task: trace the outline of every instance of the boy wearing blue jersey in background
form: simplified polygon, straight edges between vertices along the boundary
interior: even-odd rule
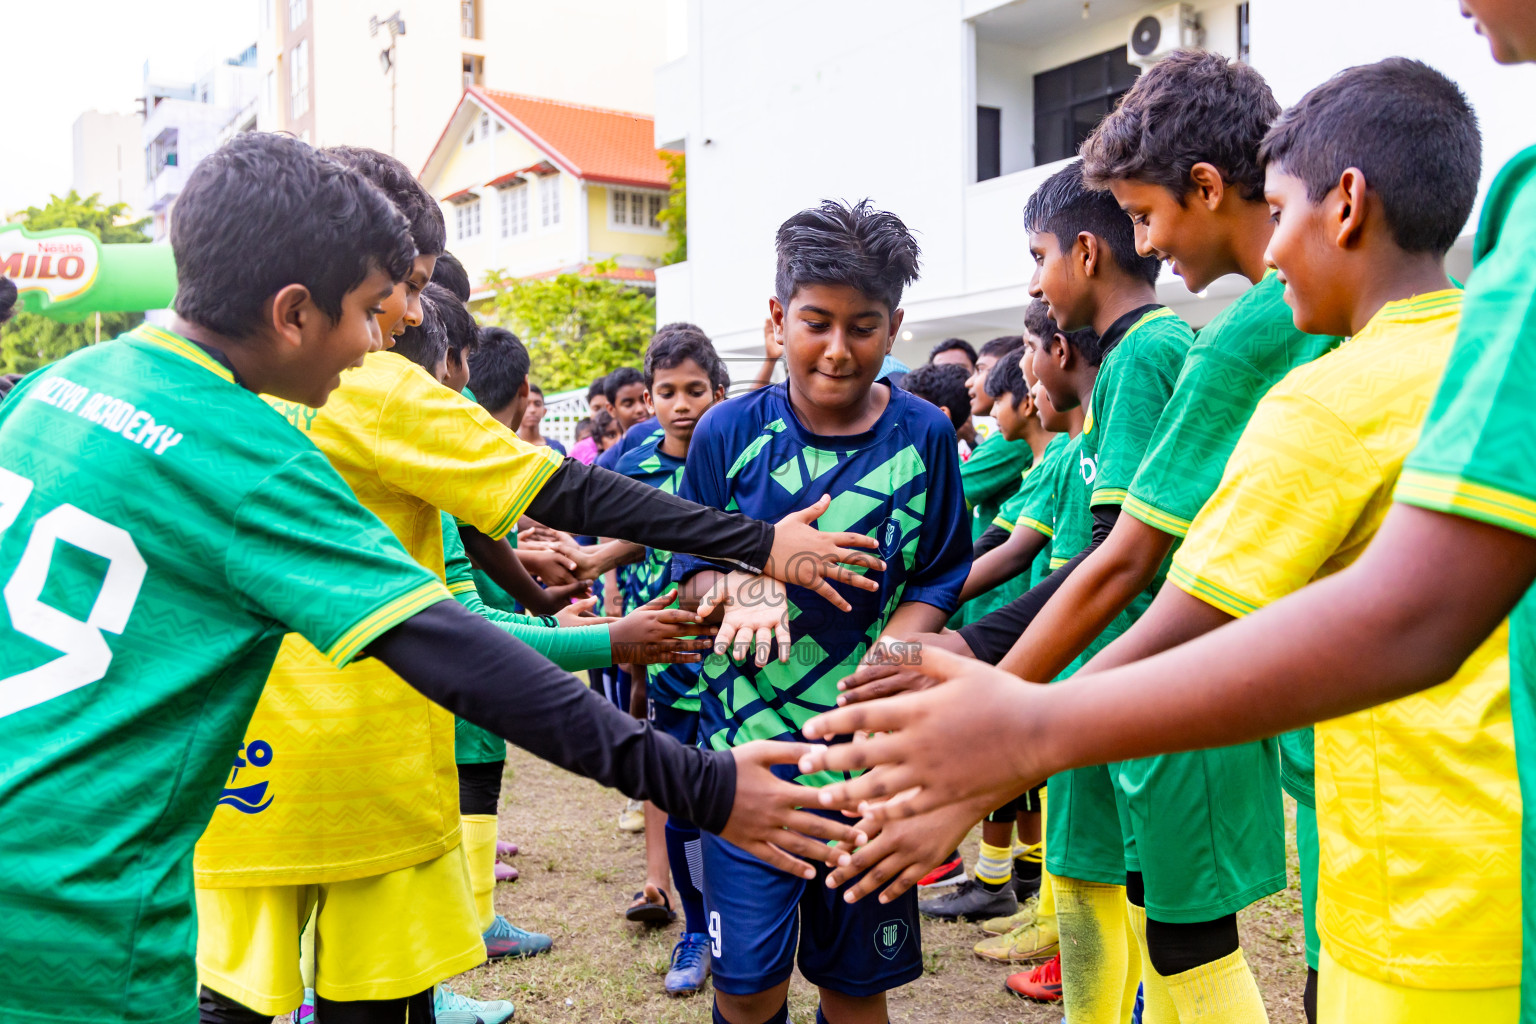
[[[839,613],[823,608],[798,586],[760,586],[714,562],[678,554],[672,568],[689,596],[704,595],[701,611],[726,608],[714,657],[704,663],[700,729],[704,745],[722,751],[758,737],[792,737],[810,716],[836,703],[836,681],[852,670],[882,629],[937,631],[954,609],[971,560],[953,425],[933,406],[876,379],[902,321],[900,293],[917,275],[918,247],[901,220],[864,202],[851,206],[829,201],[787,219],[777,234],[778,268],[770,312],[785,348],[787,380],[724,403],[704,416],[692,440],[681,494],[706,505],[748,511],[819,509],[822,529],[862,529],[876,536],[885,568],[868,572],[877,592],[839,588],[847,606]],[[741,1024],[788,1021],[786,996],[798,939],[800,971],[821,990],[819,1019],[835,1024],[885,1024],[885,991],[916,979],[922,970],[915,897],[909,894],[889,905],[844,903],[837,891],[781,873],[729,843],[704,839],[703,862],[716,994],[715,1020]],[[798,781],[817,786],[837,777],[817,774]],[[769,664],[768,649],[779,642],[778,661]],[[737,664],[751,646],[756,658]]]
[[[654,409],[662,431],[627,451],[618,462],[617,471],[674,494],[678,493],[694,429],[707,409],[724,399],[730,376],[706,335],[693,324],[671,324],[656,333],[646,352],[645,375],[648,402]],[[667,815],[652,803],[646,803],[647,882],[627,917],[663,924],[675,919],[667,893],[668,872],[676,882],[684,914],[684,933],[673,950],[664,988],[671,995],[690,995],[701,989],[710,971],[710,956],[702,890],[700,832],[691,822]],[[700,667],[697,663],[639,666],[646,680],[647,717],[657,729],[690,746],[698,743]],[[672,553],[647,547],[641,560],[626,569],[627,601],[644,603],[669,595]]]

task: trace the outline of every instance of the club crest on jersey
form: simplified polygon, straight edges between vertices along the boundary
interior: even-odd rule
[[[902,533],[900,525],[894,517],[887,517],[881,525],[876,536],[881,557],[887,561],[893,558],[897,552],[900,544]]]
[[[274,756],[272,748],[266,741],[255,740],[242,746],[236,755],[230,772],[229,785],[224,788],[216,804],[231,807],[244,814],[255,814],[265,810],[273,801],[273,797],[267,795],[269,783],[265,781],[238,787],[233,785],[237,778],[241,768],[249,767],[264,768],[271,764]]]
[[[879,955],[888,960],[894,959],[903,946],[908,932],[908,925],[902,920],[891,920],[878,925],[874,935],[874,944]]]

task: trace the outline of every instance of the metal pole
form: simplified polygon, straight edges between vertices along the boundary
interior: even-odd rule
[[[101,324],[102,326],[101,312],[96,312],[94,317],[95,323],[95,343],[99,344],[101,340]]]

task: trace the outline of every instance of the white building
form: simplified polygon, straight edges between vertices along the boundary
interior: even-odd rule
[[[125,202],[131,211],[138,208],[142,201],[145,168],[140,118],[135,114],[106,113],[92,110],[82,113],[73,124],[73,169],[71,187],[84,198],[98,193],[102,206]]]
[[[653,103],[654,69],[665,60],[665,0],[385,0],[258,0],[258,64],[272,129],[289,131],[314,145],[358,144],[394,154],[414,169],[422,166],[468,85],[488,86],[514,93],[557,97],[571,103],[649,113]]]
[[[146,184],[140,209],[152,216],[151,239],[162,242],[168,235],[172,208],[192,169],[234,132],[259,127],[260,79],[256,66],[256,49],[254,45],[237,56],[205,72],[190,84],[160,82],[152,78],[146,65],[144,95],[145,114],[141,130],[141,149]]]
[[[1020,330],[1030,271],[1021,220],[1022,205],[1128,85],[1127,42],[1138,19],[1170,6],[1125,0],[782,0],[769,6],[720,0],[686,0],[686,53],[657,70],[656,142],[688,153],[689,261],[657,270],[658,320],[699,322],[724,349],[758,350],[773,277],[772,233],[786,216],[825,197],[873,200],[903,217],[923,245],[923,277],[904,298],[907,320],[895,353],[913,366],[944,336],[976,341]],[[1480,115],[1484,137],[1484,188],[1504,160],[1534,140],[1528,101],[1536,92],[1536,67],[1497,67],[1453,0],[1205,0],[1184,6],[1199,21],[1204,47],[1251,61],[1286,106],[1339,69],[1397,54],[1424,60],[1459,82]],[[1236,277],[1214,283],[1204,297],[1190,295],[1177,278],[1165,275],[1159,296],[1198,327],[1246,286]],[[1465,273],[1474,219],[1452,258]]]

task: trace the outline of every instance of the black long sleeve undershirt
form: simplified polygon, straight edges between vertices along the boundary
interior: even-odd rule
[[[428,608],[379,636],[367,650],[433,702],[558,766],[617,789],[636,800],[650,800],[667,813],[694,822],[709,832],[724,829],[734,803],[736,770],[731,754],[685,746],[626,714],[535,651],[450,599]]]
[[[680,552],[731,563],[751,573],[760,573],[769,561],[775,527],[738,513],[728,513],[679,498],[625,476],[568,458],[543,486],[525,511],[531,519],[571,533],[614,537],[666,551]]]
[[[1099,505],[1092,508],[1094,522],[1091,541],[1086,547],[1024,594],[972,623],[962,627],[959,632],[977,659],[995,665],[1008,653],[1036,616],[1069,576],[1108,536],[1119,516],[1120,505]]]
[[[987,527],[983,533],[973,544],[973,561],[1000,546],[1008,540],[1011,535],[1008,531],[994,524]]]

